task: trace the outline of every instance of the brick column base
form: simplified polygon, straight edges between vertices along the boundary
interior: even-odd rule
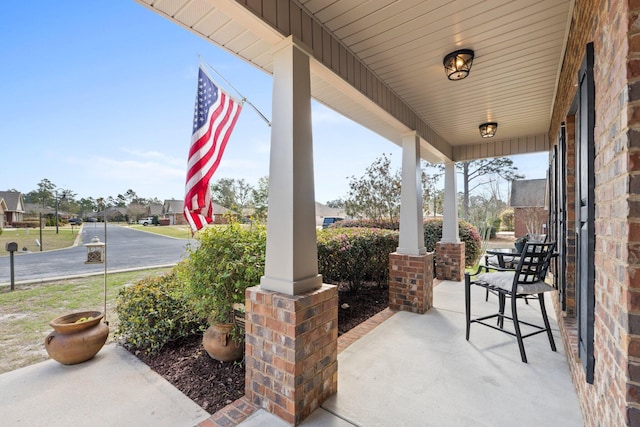
[[[433,253],[415,256],[395,253],[390,253],[389,258],[389,308],[393,310],[406,311],[422,314],[432,307],[433,303]]]
[[[337,392],[337,338],[338,300],[337,287],[324,284],[321,288],[299,295],[292,296],[270,291],[264,291],[259,286],[248,288],[246,292],[245,395],[252,403],[267,410],[290,424],[298,424],[325,401],[328,397]]]
[[[465,242],[455,243],[447,243],[437,242],[435,255],[436,257],[436,278],[443,280],[462,281],[464,276],[465,258]]]

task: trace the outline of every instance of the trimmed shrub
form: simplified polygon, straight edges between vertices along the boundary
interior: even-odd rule
[[[318,232],[317,236],[318,248],[318,260],[319,272],[327,282],[346,282],[349,290],[355,291],[365,282],[374,282],[380,285],[387,283],[389,275],[389,254],[395,251],[398,245],[398,231],[369,228],[329,228]]]
[[[16,228],[39,228],[40,225],[38,221],[13,221],[11,225]],[[56,223],[52,224],[55,225],[55,224]]]
[[[186,291],[194,300],[198,313],[204,317],[210,317],[213,322],[233,323],[233,305],[245,302],[245,288],[259,285],[261,277],[264,273],[266,245],[266,227],[257,225],[250,227],[244,226],[237,222],[232,222],[228,225],[208,227],[197,234],[198,243],[188,249],[188,258],[178,266],[178,277],[184,282]]]
[[[182,290],[182,285],[178,281],[174,271],[163,276],[143,279],[128,287],[123,288],[118,292],[116,309],[119,321],[116,337],[123,339],[125,347],[139,349],[151,354],[157,352],[168,342],[194,334],[204,329],[206,322],[201,316],[196,315],[190,302],[186,299]]]
[[[466,265],[473,265],[476,259],[480,256],[481,248],[481,239],[476,228],[468,222],[459,220],[459,236],[461,240],[465,242],[465,261]],[[440,241],[442,237],[442,219],[437,218],[427,219],[424,223],[424,230],[425,246],[428,252],[435,252],[436,243]],[[344,220],[330,226],[329,229],[336,229],[352,227],[358,227],[381,228],[391,230],[399,230],[399,222],[377,221],[357,219],[358,220]],[[396,240],[396,246],[387,253],[387,258],[389,253],[394,252],[398,245]]]
[[[465,262],[466,266],[470,266],[474,264],[477,259],[480,255],[481,249],[481,239],[476,227],[465,221],[459,220],[459,237],[465,244]],[[439,218],[425,220],[424,227],[424,234],[425,244],[427,251],[431,252],[435,251],[436,243],[440,241],[442,237],[442,227],[443,221]]]
[[[506,209],[500,213],[501,225],[501,230],[506,231],[513,231],[514,229],[514,212],[513,208],[508,208]]]

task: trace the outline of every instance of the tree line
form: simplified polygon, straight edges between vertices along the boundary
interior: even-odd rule
[[[344,209],[349,217],[394,221],[399,220],[401,197],[401,173],[400,169],[392,170],[390,156],[384,154],[367,167],[362,175],[347,177],[349,189],[345,197],[325,202],[330,207]],[[474,224],[482,224],[497,216],[508,206],[501,193],[500,179],[507,182],[523,178],[510,158],[483,159],[457,163],[456,168],[462,176],[463,191],[458,194],[458,204],[461,217]],[[142,198],[132,188],[118,195],[98,199],[91,197],[78,199],[76,193],[69,189],[59,187],[46,178],[38,182],[38,188],[22,195],[25,202],[53,208],[57,199],[61,211],[82,217],[90,212],[95,212],[112,207],[127,208],[128,216],[137,218],[146,214],[148,206],[153,203],[163,204],[158,198]],[[211,183],[212,201],[241,215],[264,219],[267,213],[269,179],[265,176],[260,178],[257,185],[253,186],[244,179],[222,178]],[[438,186],[444,171],[444,165],[422,161],[421,181],[423,198],[423,211],[425,215],[441,215],[443,211],[444,190]]]

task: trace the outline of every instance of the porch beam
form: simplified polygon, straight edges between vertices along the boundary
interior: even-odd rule
[[[515,138],[503,139],[475,144],[471,144],[453,147],[453,160],[458,162],[474,160],[484,158],[499,157],[538,152],[548,152],[550,149],[550,142],[547,134],[540,134],[538,135],[532,135]]]

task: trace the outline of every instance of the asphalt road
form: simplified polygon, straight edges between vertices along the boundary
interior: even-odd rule
[[[107,272],[154,266],[171,265],[176,263],[184,257],[187,240],[171,238],[114,224],[107,224]],[[104,243],[104,223],[84,223],[81,232],[82,242],[75,247],[45,252],[23,253],[18,252],[14,253],[14,268],[15,282],[32,281],[104,272],[104,264],[86,264],[87,256],[87,248],[83,246],[96,236]],[[0,285],[10,284],[10,256],[0,256]]]

